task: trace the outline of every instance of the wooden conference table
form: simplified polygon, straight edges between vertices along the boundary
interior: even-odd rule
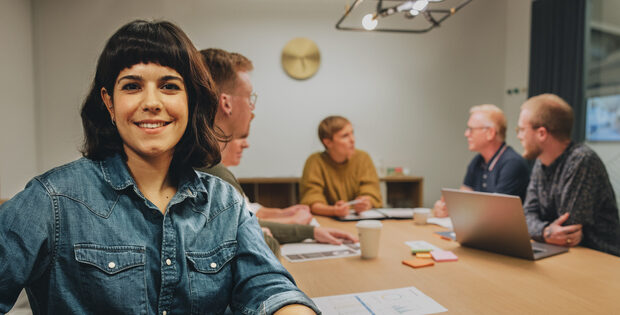
[[[282,263],[294,277],[299,287],[312,298],[316,297],[392,289],[414,286],[446,308],[450,314],[620,314],[620,258],[583,247],[570,248],[570,252],[536,261],[525,260],[460,246],[457,242],[444,240],[434,236],[433,232],[447,229],[434,225],[416,226],[412,220],[384,220],[381,235],[379,258],[364,261],[359,257],[352,257],[291,263],[282,258]],[[415,269],[401,264],[402,260],[412,258],[409,247],[403,243],[410,240],[425,240],[443,249],[453,251],[459,258],[457,262],[441,262],[429,267]],[[321,226],[339,228],[356,234],[355,222],[339,222],[330,218],[316,217]]]

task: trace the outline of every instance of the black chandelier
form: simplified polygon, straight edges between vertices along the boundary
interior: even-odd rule
[[[361,5],[364,0],[356,0],[353,4],[345,10],[344,14],[336,24],[336,29],[340,30],[361,31],[389,32],[412,33],[425,33],[440,25],[445,20],[454,14],[473,0],[461,0],[459,3],[452,7],[447,6],[444,0],[413,0],[409,1],[395,0],[378,0],[375,11],[366,14],[360,19],[361,12],[351,13]],[[347,19],[360,21],[350,26],[344,26],[343,22]],[[400,19],[394,23],[395,19],[394,16],[402,15],[405,19],[405,22]],[[380,25],[389,18],[392,21],[385,26]],[[359,9],[355,11],[362,11],[364,9]],[[367,7],[365,12],[369,12]]]

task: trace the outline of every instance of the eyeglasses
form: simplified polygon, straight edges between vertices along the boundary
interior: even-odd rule
[[[545,127],[543,126],[536,127],[534,126],[529,126],[525,127],[517,127],[515,130],[517,134],[518,135],[526,131],[526,129],[529,129],[536,130],[541,127]]]
[[[255,105],[257,100],[257,94],[256,92],[252,92],[249,97],[248,99],[251,110],[253,110],[255,109]],[[243,95],[231,94],[229,95],[234,96],[243,97]]]
[[[465,131],[470,133],[474,131],[472,130],[481,129],[486,129],[491,128],[487,126],[479,127],[470,127],[468,126]]]
[[[250,96],[250,106],[251,104],[252,108],[254,108],[257,100],[257,96],[258,97],[256,92],[252,92]]]

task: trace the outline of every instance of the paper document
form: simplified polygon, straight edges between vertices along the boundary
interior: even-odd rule
[[[453,229],[452,221],[451,221],[450,217],[446,217],[442,218],[430,217],[432,218],[428,218],[427,223],[432,224],[434,224],[451,229]]]
[[[406,287],[406,288],[342,295],[314,298],[313,300],[318,307],[325,315],[348,314],[375,314],[379,315],[414,314],[430,314],[444,312],[448,310],[414,287]]]
[[[285,244],[281,246],[281,255],[290,262],[301,262],[306,261],[355,256],[359,256],[361,253],[359,243],[349,243],[340,245],[322,244],[313,241],[309,242]]]
[[[412,219],[413,213],[413,208],[378,208],[365,211],[359,214],[358,214],[353,210],[350,211],[349,215],[342,217],[338,217],[335,219],[342,221],[354,221],[370,219],[375,219],[379,220],[384,219]]]

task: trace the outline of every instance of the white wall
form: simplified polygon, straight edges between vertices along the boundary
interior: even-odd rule
[[[529,78],[530,33],[531,17],[531,1],[522,0],[520,1],[508,1],[506,7],[506,24],[505,51],[506,49],[503,107],[506,117],[508,126],[507,135],[507,143],[513,147],[518,153],[524,151],[516,135],[515,129],[517,125],[521,105],[527,98],[527,90]],[[515,88],[519,90],[519,94],[509,94],[505,91]]]
[[[0,198],[9,198],[22,189],[27,181],[37,173],[36,163],[35,118],[35,100],[34,85],[31,4],[30,0],[0,0],[0,42],[3,46],[0,50],[0,68],[2,72],[0,78]]]
[[[119,1],[35,0],[34,11],[36,84],[37,88],[38,168],[42,171],[77,158],[82,135],[79,108],[91,82],[97,58],[107,39],[118,27],[134,18],[163,18],[175,22],[185,30],[198,48],[217,47],[239,52],[251,58],[255,65],[253,81],[259,96],[248,149],[240,166],[233,170],[238,177],[259,176],[300,176],[306,156],[322,148],[316,136],[316,127],[322,118],[331,114],[340,114],[349,118],[356,128],[357,146],[369,152],[377,164],[380,159],[385,166],[402,166],[410,168],[413,174],[425,177],[424,202],[429,207],[438,196],[441,187],[459,187],[467,164],[473,154],[468,151],[463,135],[470,106],[482,103],[503,104],[505,87],[507,0],[476,0],[447,21],[441,27],[423,35],[345,32],[335,30],[334,25],[343,12],[346,1],[320,0],[287,1],[281,0],[257,1],[244,0],[182,1],[147,0]],[[286,76],[279,63],[282,48],[288,40],[299,36],[308,37],[316,41],[321,51],[322,63],[318,73],[308,81],[296,81]]]

